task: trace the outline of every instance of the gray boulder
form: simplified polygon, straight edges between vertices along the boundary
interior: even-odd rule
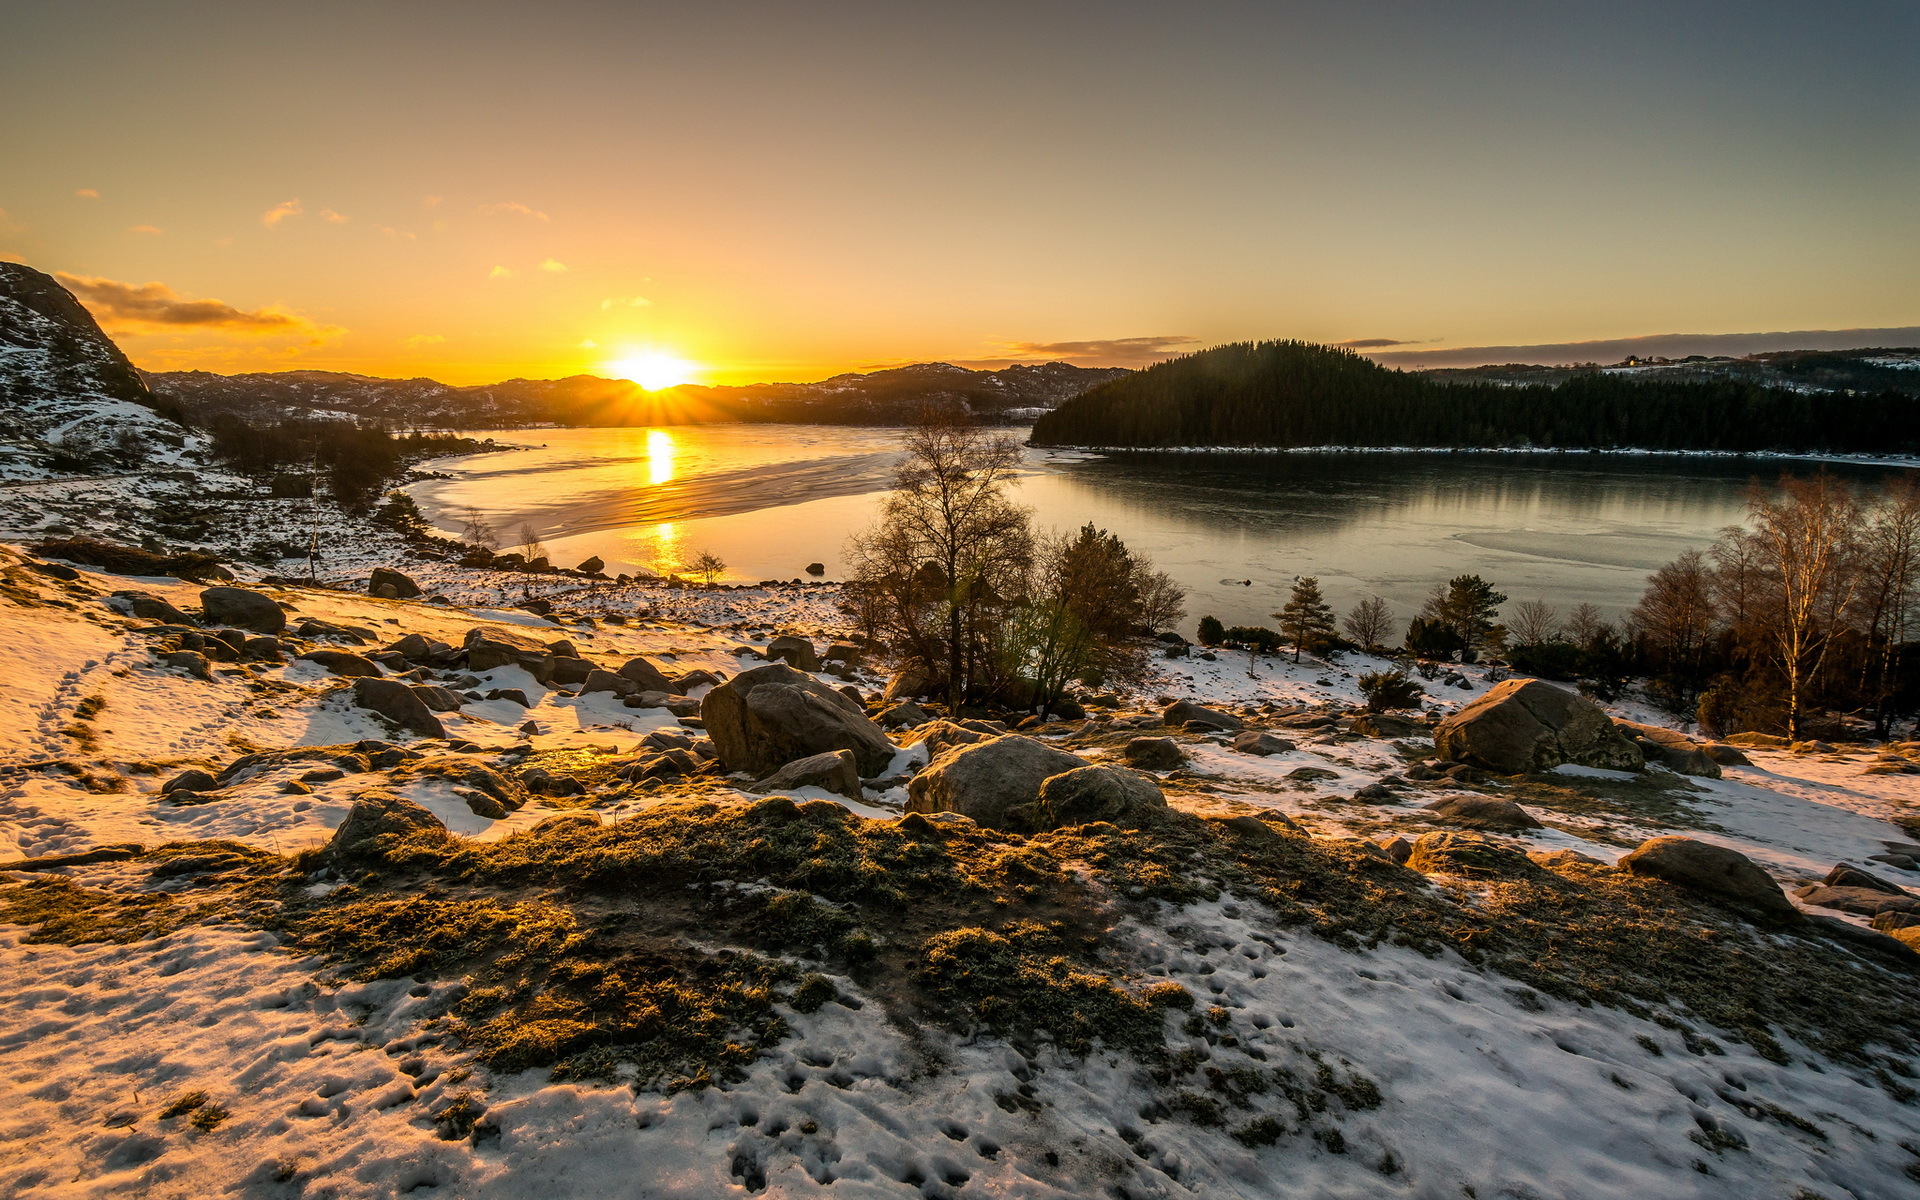
[[[245,588],[220,586],[205,589],[199,594],[206,624],[221,625],[271,635],[278,635],[287,625],[285,613],[277,602],[265,594]]]
[[[761,792],[787,791],[808,786],[819,787],[856,800],[862,798],[860,776],[852,752],[843,749],[809,756],[785,764],[770,776],[754,784],[754,790]]]
[[[1285,814],[1275,811],[1270,811],[1263,817],[1243,815],[1222,819],[1219,824],[1225,829],[1243,838],[1256,842],[1277,842],[1282,840],[1281,834],[1273,827],[1277,825],[1291,833],[1306,835],[1306,830]]]
[[[634,695],[640,691],[640,685],[624,675],[600,669],[593,669],[587,674],[582,683],[581,694],[596,693],[609,693],[620,696]]]
[[[1422,834],[1412,844],[1405,865],[1421,873],[1472,876],[1523,873],[1533,867],[1524,853],[1477,833],[1445,831]]]
[[[185,790],[197,792],[216,790],[221,786],[214,776],[203,770],[189,769],[169,779],[160,789],[163,795],[179,790]]]
[[[877,716],[878,723],[888,728],[916,727],[933,719],[933,713],[913,701],[903,701],[892,705]]]
[[[167,667],[183,671],[189,675],[204,680],[210,680],[211,670],[209,659],[205,654],[188,650],[161,653],[158,658]]]
[[[1920,899],[1903,892],[1891,893],[1876,887],[1862,886],[1807,885],[1795,890],[1795,895],[1805,904],[1872,917],[1885,913],[1920,914]]]
[[[1190,701],[1182,700],[1169,705],[1162,713],[1162,723],[1169,727],[1182,728],[1191,722],[1197,722],[1217,730],[1236,731],[1243,728],[1244,722],[1236,716],[1201,706]]]
[[[986,740],[996,734],[972,729],[957,723],[935,718],[914,731],[915,738],[927,745],[929,758],[933,758],[957,746],[970,745]]]
[[[1513,679],[1501,683],[1442,722],[1434,731],[1438,757],[1504,775],[1546,771],[1567,762],[1597,768],[1638,771],[1645,766],[1643,753],[1596,704],[1575,693],[1536,679]]]
[[[850,643],[831,643],[821,659],[826,663],[839,663],[849,667],[859,667],[865,660],[865,650],[860,646]]]
[[[1085,760],[1021,735],[1009,734],[971,745],[956,747],[939,756],[909,783],[908,811],[926,813],[953,812],[962,814],[982,825],[999,827],[1008,809],[1037,801],[1042,783],[1052,776],[1088,765]]]
[[[1720,763],[1706,746],[1674,730],[1617,719],[1616,723],[1639,748],[1648,762],[1658,763],[1678,773],[1707,778],[1721,778],[1722,774]]]
[[[419,695],[408,685],[393,679],[371,678],[355,678],[353,690],[353,705],[382,716],[398,727],[422,737],[442,738],[446,736],[444,728]]]
[[[1541,823],[1518,804],[1510,800],[1478,796],[1449,796],[1424,805],[1425,809],[1453,824],[1476,829],[1511,830],[1541,828]]]
[[[1169,808],[1160,787],[1152,778],[1137,771],[1103,766],[1082,766],[1044,778],[1035,802],[1009,810],[1005,816],[1006,822],[1034,832],[1105,821],[1123,827],[1134,827]]]
[[[1187,760],[1187,755],[1173,739],[1168,737],[1141,737],[1132,739],[1122,749],[1122,757],[1129,766],[1143,770],[1171,770],[1182,766]]]
[[[450,689],[435,685],[412,685],[412,690],[432,712],[451,712],[459,710],[465,702],[463,697]]]
[[[115,591],[110,602],[113,607],[119,608],[135,618],[158,621],[168,624],[188,626],[197,624],[188,614],[163,598],[144,591]]]
[[[325,649],[317,649],[300,654],[300,659],[317,663],[332,674],[347,677],[380,678],[384,674],[375,663],[360,655],[344,651]]]
[[[553,656],[541,642],[526,634],[498,626],[471,628],[465,640],[469,669],[477,672],[490,670],[505,666],[518,666],[528,671],[538,683],[551,681]]]
[[[925,695],[931,686],[931,680],[921,672],[911,669],[903,669],[896,672],[890,677],[882,695],[882,703],[889,704]]]
[[[896,748],[856,704],[820,680],[780,663],[748,670],[710,691],[700,703],[700,716],[726,769],[765,774],[799,758],[841,749],[852,751],[862,777],[877,776],[895,756]]]
[[[1618,866],[1640,876],[1660,879],[1681,888],[1729,902],[1750,913],[1781,921],[1799,921],[1800,915],[1772,878],[1744,855],[1732,849],[1679,836],[1661,836],[1644,842],[1620,860]]]
[[[603,573],[605,568],[605,561],[600,556],[592,556],[578,564],[576,569],[580,574],[597,575]]]
[[[666,675],[644,657],[635,657],[620,667],[617,673],[634,684],[639,691],[654,691],[678,694],[682,691],[681,686]]]
[[[794,635],[781,635],[773,639],[761,654],[770,661],[783,660],[796,669],[809,672],[819,670],[821,664],[814,645],[810,640]]]
[[[383,566],[372,568],[368,588],[369,594],[389,598],[408,599],[420,596],[423,590],[407,575],[397,570]]]
[[[1264,731],[1246,730],[1235,735],[1231,742],[1231,746],[1235,751],[1256,756],[1267,756],[1290,752],[1296,749],[1296,743]]]
[[[380,838],[424,835],[445,838],[449,836],[446,826],[426,808],[389,792],[369,791],[356,798],[349,812],[328,843],[327,850],[330,857],[352,857],[378,853]]]
[[[583,684],[597,669],[593,663],[578,657],[556,655],[552,660],[552,670],[550,681],[555,684],[570,685]]]

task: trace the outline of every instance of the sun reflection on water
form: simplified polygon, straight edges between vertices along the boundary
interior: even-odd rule
[[[670,481],[674,476],[675,445],[672,437],[667,431],[655,429],[648,432],[647,438],[648,471],[650,484],[657,485]],[[672,527],[663,526],[670,531]]]

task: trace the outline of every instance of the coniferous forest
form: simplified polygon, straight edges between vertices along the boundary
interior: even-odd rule
[[[1867,394],[1791,390],[1735,380],[1709,381],[1644,380],[1596,372],[1580,374],[1555,386],[1508,386],[1481,382],[1445,383],[1382,367],[1351,351],[1298,341],[1229,344],[1172,360],[1093,388],[1036,421],[1031,441],[1041,446],[1368,446],[1672,450],[1912,453],[1920,449],[1920,402],[1896,390]]]

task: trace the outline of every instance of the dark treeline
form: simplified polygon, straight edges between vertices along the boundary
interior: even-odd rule
[[[256,425],[230,414],[217,414],[205,423],[216,455],[235,470],[254,476],[318,476],[324,478],[333,497],[350,508],[365,509],[406,465],[421,458],[462,451],[474,443],[453,435],[413,432],[397,434],[381,426],[336,420],[289,420]]]
[[[1581,374],[1553,387],[1516,387],[1485,383],[1443,383],[1382,367],[1349,351],[1294,341],[1226,345],[1161,364],[1094,388],[1037,420],[1031,440],[1038,445],[1167,446],[1346,446],[1612,448],[1748,452],[1771,450],[1897,453],[1920,451],[1920,404],[1896,391],[1862,395],[1795,391],[1743,381],[1641,381],[1597,373]]]

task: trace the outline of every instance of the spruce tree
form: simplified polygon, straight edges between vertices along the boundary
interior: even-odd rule
[[[1289,600],[1280,612],[1273,615],[1280,625],[1282,632],[1290,636],[1294,644],[1294,662],[1299,663],[1303,648],[1309,644],[1317,644],[1331,637],[1335,630],[1335,614],[1321,594],[1316,577],[1297,577],[1294,583]]]

